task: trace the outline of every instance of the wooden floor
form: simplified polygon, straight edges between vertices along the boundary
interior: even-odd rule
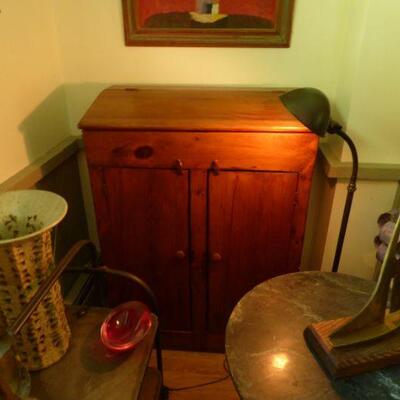
[[[200,384],[215,380],[224,377],[227,373],[224,368],[224,354],[199,353],[163,350],[164,372],[164,384],[170,388],[178,388]],[[221,382],[203,387],[180,391],[170,391],[170,400],[238,400],[239,398],[229,377],[228,379]],[[153,351],[152,359],[150,365],[155,366],[155,355]]]

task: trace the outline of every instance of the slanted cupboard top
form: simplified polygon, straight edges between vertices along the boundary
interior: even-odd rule
[[[264,132],[309,133],[310,131],[289,112],[280,101],[279,96],[285,92],[281,90],[218,88],[182,87],[143,87],[113,86],[103,91],[88,110],[80,122],[79,127],[84,130],[126,130],[149,131],[248,132]]]

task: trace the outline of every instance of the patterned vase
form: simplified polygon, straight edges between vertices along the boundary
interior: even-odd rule
[[[64,217],[67,211],[67,203],[62,197],[50,192],[35,190],[25,190],[4,193],[0,195],[0,312],[6,324],[11,325],[25,306],[33,296],[40,285],[50,272],[54,266],[51,235],[51,231]],[[15,338],[15,351],[24,366],[30,370],[38,370],[49,366],[59,360],[65,353],[69,344],[70,334],[59,283],[56,283]]]

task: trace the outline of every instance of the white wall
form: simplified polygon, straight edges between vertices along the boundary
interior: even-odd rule
[[[334,96],[337,115],[356,144],[361,162],[368,163],[387,163],[400,164],[400,49],[399,45],[400,27],[398,20],[400,13],[400,2],[396,0],[385,1],[383,5],[379,0],[365,0],[361,2],[348,2],[348,25],[343,28],[347,33],[342,46],[342,55],[339,60],[339,70],[337,91]],[[399,187],[397,181],[386,182],[368,181],[360,181],[355,196],[342,255],[340,271],[368,278],[372,277],[375,264],[375,251],[372,240],[377,233],[376,219],[383,212],[390,210]],[[336,187],[325,250],[321,269],[330,270],[331,267],[345,199],[347,182],[339,181]],[[344,147],[341,156],[343,161],[351,160],[348,148]]]
[[[45,153],[69,134],[65,97],[55,25],[53,4],[53,0],[3,0],[0,4],[1,9],[0,18],[0,122],[0,182],[5,180]]]
[[[345,124],[347,132],[351,135],[357,146],[361,162],[378,163],[400,163],[400,158],[400,127],[400,114],[397,109],[400,101],[400,49],[399,45],[400,27],[397,19],[400,14],[400,2],[396,0],[388,0],[383,3],[377,0],[363,0],[363,2],[348,2],[347,23],[344,27],[346,34],[338,62],[338,86],[334,98],[338,119]],[[342,156],[344,161],[350,161],[350,154],[346,148]]]
[[[393,163],[400,163],[400,114],[399,110],[400,98],[400,48],[399,44],[400,30],[399,18],[400,12],[400,2],[396,0],[388,0],[384,2],[377,0],[368,0],[366,5],[367,13],[364,32],[364,37],[360,48],[358,64],[353,82],[353,92],[347,124],[347,128],[358,145],[361,161],[366,162]],[[345,153],[344,158],[349,160],[349,154]]]

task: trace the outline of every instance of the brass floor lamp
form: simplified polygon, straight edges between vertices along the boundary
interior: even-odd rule
[[[396,259],[396,248],[400,232],[400,217],[396,224],[391,241],[387,250],[376,286],[368,302],[357,315],[334,320],[315,323],[307,327],[304,334],[309,345],[316,353],[326,370],[334,377],[348,376],[394,364],[400,363],[400,261]],[[330,118],[330,108],[329,101],[323,93],[316,89],[306,88],[290,91],[280,98],[287,109],[312,131],[321,136],[326,132],[339,135],[348,145],[351,151],[353,162],[353,168],[350,180],[332,271],[337,272],[338,268],[357,179],[358,167],[358,158],[355,146],[349,136],[343,131],[342,127]],[[386,308],[389,300],[391,308]]]
[[[358,156],[356,148],[353,141],[337,122],[331,119],[330,105],[328,99],[321,91],[311,88],[303,88],[290,91],[281,96],[281,100],[287,109],[301,122],[313,132],[323,137],[326,133],[335,134],[341,137],[349,147],[352,157],[352,172],[347,189],[347,195],[343,214],[332,269],[332,273],[338,271],[343,245],[346,233],[348,222],[357,181],[358,169]]]

